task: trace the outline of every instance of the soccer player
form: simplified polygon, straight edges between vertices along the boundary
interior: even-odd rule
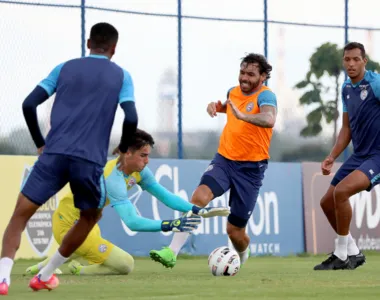
[[[152,136],[144,131],[137,129],[126,154],[127,158],[122,172],[117,169],[117,159],[110,160],[106,165],[104,172],[105,181],[107,189],[107,198],[106,205],[110,204],[117,212],[127,227],[132,230],[145,232],[170,231],[190,232],[196,228],[200,222],[200,216],[207,217],[218,215],[226,216],[229,212],[229,208],[212,208],[202,209],[186,201],[170,192],[156,181],[155,177],[147,166],[150,152],[154,142]],[[134,261],[131,255],[103,238],[102,238],[98,224],[92,230],[85,241],[76,251],[75,255],[87,261],[90,265],[84,266],[74,260],[68,265],[71,273],[77,275],[89,275],[128,274],[133,270]],[[138,215],[134,206],[128,198],[128,191],[137,184],[171,209],[186,213],[192,212],[174,220],[151,220]],[[74,199],[72,193],[68,193],[60,202],[58,207],[53,216],[53,232],[56,242],[60,245],[64,237],[79,217],[80,213],[74,205]],[[47,264],[49,258],[25,270],[27,274],[36,274]]]
[[[59,284],[58,278],[53,274],[54,270],[66,261],[83,242],[100,217],[100,212],[105,202],[103,168],[106,162],[111,130],[118,104],[122,107],[125,113],[122,136],[119,148],[123,154],[127,151],[130,136],[135,132],[137,125],[137,115],[134,102],[134,91],[131,77],[127,71],[110,61],[115,52],[119,32],[109,23],[98,23],[92,27],[87,45],[90,50],[89,57],[70,60],[55,67],[46,79],[42,80],[36,88],[28,95],[23,104],[23,110],[27,125],[40,155],[19,195],[15,209],[3,237],[0,265],[0,295],[7,295],[14,256],[20,244],[21,235],[28,221],[38,208],[69,182],[73,193],[75,206],[81,211],[79,219],[65,237],[61,245],[49,262],[30,282],[30,287],[35,290],[56,288]],[[51,115],[51,128],[45,141],[39,128],[36,110],[38,105],[44,102],[56,92]],[[125,157],[122,153],[121,158],[122,164]]]
[[[230,196],[229,203],[232,213],[228,216],[227,233],[239,255],[243,264],[249,256],[249,245],[250,239],[246,232],[246,226],[255,206],[269,158],[269,148],[277,113],[277,103],[275,94],[263,84],[269,78],[272,67],[263,55],[255,54],[250,54],[243,58],[240,67],[239,81],[240,85],[229,89],[226,102],[222,104],[221,102],[207,104],[207,112],[213,118],[219,113],[227,113],[227,121],[221,136],[218,151],[211,163],[203,175],[197,188],[192,197],[191,202],[197,206],[204,207],[213,199],[220,196],[230,189]],[[189,235],[188,233],[175,233],[170,245],[158,251],[153,249],[150,253],[151,258],[167,267],[174,267],[178,253],[185,243]]]
[[[380,75],[365,69],[367,61],[364,45],[352,41],[344,47],[343,58],[343,65],[349,78],[344,83],[342,87],[343,115],[343,123],[336,142],[331,152],[322,163],[322,171],[323,175],[329,175],[335,160],[352,141],[353,147],[353,153],[347,161],[343,164],[335,175],[326,193],[321,200],[321,207],[331,226],[337,234],[337,242],[335,250],[328,259],[313,268],[319,270],[353,269],[365,263],[365,256],[358,248],[349,231],[352,215],[352,208],[348,199],[355,194],[365,190],[369,191],[380,182]]]

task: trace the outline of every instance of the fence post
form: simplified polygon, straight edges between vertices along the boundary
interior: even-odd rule
[[[264,55],[268,60],[268,14],[267,7],[268,5],[267,0],[264,0]],[[268,85],[268,80],[266,80],[264,84],[267,85]]]
[[[267,4],[267,0],[264,0],[264,56],[267,57],[268,57],[268,19]]]
[[[86,44],[85,37],[85,0],[81,0],[81,57],[84,57],[85,55],[85,42]]]
[[[177,15],[178,25],[178,67],[177,83],[178,87],[177,86],[178,94],[178,136],[177,140],[178,158],[181,159],[183,158],[183,152],[182,119],[182,13],[181,0],[177,0],[178,6],[178,11]]]
[[[348,42],[348,32],[349,28],[348,21],[348,13],[349,11],[348,6],[349,0],[345,0],[345,21],[344,32],[344,36],[345,46]],[[349,148],[347,146],[346,149],[344,151],[344,160],[345,162],[348,158],[350,154],[349,152]],[[345,71],[345,81],[347,78],[347,74]]]

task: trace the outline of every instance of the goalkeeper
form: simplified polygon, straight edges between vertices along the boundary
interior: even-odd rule
[[[229,215],[229,208],[200,208],[186,201],[172,193],[156,181],[154,176],[147,166],[151,150],[154,144],[154,140],[150,134],[138,129],[135,134],[125,156],[125,160],[118,163],[118,159],[109,160],[104,169],[104,178],[107,190],[106,205],[110,204],[116,211],[126,226],[132,231],[145,232],[171,231],[178,232],[190,232],[197,228],[201,217],[225,216]],[[75,275],[129,274],[134,269],[134,260],[131,255],[102,237],[99,226],[97,224],[90,233],[84,243],[80,246],[72,257],[68,266],[71,273]],[[138,215],[134,206],[128,198],[128,192],[136,183],[167,206],[175,210],[186,213],[181,217],[173,220],[155,220],[144,218]],[[58,207],[53,216],[53,235],[58,244],[61,244],[64,237],[79,217],[80,211],[74,205],[73,194],[69,192],[60,202]],[[27,274],[37,274],[48,262],[49,258],[26,269]],[[58,268],[55,273],[62,273]],[[76,259],[81,257],[81,263]]]

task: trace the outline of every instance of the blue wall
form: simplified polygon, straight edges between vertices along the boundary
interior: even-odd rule
[[[251,255],[263,255],[267,254],[280,255],[286,255],[304,252],[304,236],[301,165],[297,163],[270,163],[253,215],[248,224],[248,233],[251,238]],[[107,207],[99,224],[104,237],[133,255],[142,256],[147,255],[151,249],[157,249],[169,244],[172,238],[172,233],[140,233],[132,232],[125,228],[113,208]],[[170,190],[188,200],[197,186],[201,176],[208,165],[210,161],[194,160],[170,160],[152,159],[149,166],[159,182]],[[196,232],[194,232],[181,252],[196,255],[207,255],[215,248],[219,246],[228,245],[229,240],[225,230],[227,218],[204,219]],[[130,198],[142,216],[155,219],[169,219],[178,217],[179,213],[171,210],[163,205],[146,192],[142,192],[140,188],[135,188],[130,191]],[[211,202],[211,206],[228,206],[228,192]]]

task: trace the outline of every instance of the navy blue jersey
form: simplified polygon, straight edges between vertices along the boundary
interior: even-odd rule
[[[118,104],[127,101],[134,101],[134,88],[130,74],[116,64],[110,61],[106,56],[98,55],[91,55],[87,57],[72,60],[56,66],[46,79],[42,80],[39,84],[49,95],[56,94],[51,114],[51,128],[46,139],[44,152],[49,154],[63,154],[82,158],[99,164],[103,166],[106,162],[111,131]]]
[[[351,131],[354,153],[359,156],[368,156],[380,152],[380,75],[371,71],[366,71],[364,78],[359,83],[353,84],[349,79],[344,82],[342,89],[343,111],[348,113]]]

